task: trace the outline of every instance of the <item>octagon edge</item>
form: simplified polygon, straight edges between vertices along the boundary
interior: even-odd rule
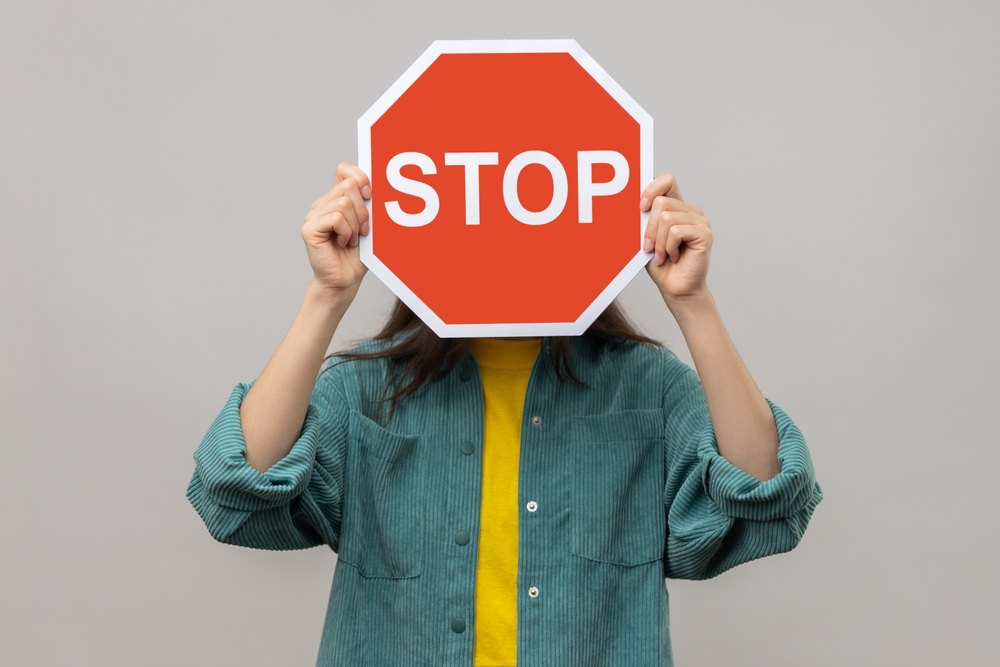
[[[653,180],[653,118],[607,72],[575,39],[517,39],[513,40],[435,40],[357,121],[358,137],[358,166],[371,179],[371,127],[440,55],[454,53],[567,53],[640,125],[640,186]],[[648,213],[640,213],[639,248],[637,253],[574,322],[503,324],[471,324],[449,325],[438,316],[379,259],[372,252],[374,225],[370,200],[365,200],[370,222],[369,235],[359,237],[359,254],[362,261],[390,290],[441,338],[472,337],[501,337],[574,336],[581,335],[628,284],[653,255],[641,249]]]

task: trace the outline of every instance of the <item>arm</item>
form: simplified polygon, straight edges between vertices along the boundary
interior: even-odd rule
[[[779,438],[773,413],[740,357],[725,327],[706,282],[713,232],[701,209],[684,202],[673,175],[664,174],[647,186],[640,202],[640,209],[650,211],[643,248],[655,253],[646,268],[680,327],[690,350],[703,387],[720,454],[736,467],[762,481],[773,478],[780,470],[778,459]]]
[[[357,253],[357,235],[367,233],[367,213],[363,198],[370,195],[367,178],[355,167],[346,164],[338,167],[334,188],[312,206],[301,230],[315,274],[292,327],[254,386],[239,384],[195,451],[195,469],[186,494],[214,538],[224,543],[264,549],[302,549],[325,543],[338,550],[341,525],[343,478],[348,412],[347,404],[330,385],[321,394],[313,393],[320,362],[343,315],[355,295],[364,272]]]
[[[666,478],[663,497],[668,527],[665,549],[665,573],[669,578],[708,579],[748,561],[792,550],[801,540],[815,508],[822,499],[806,444],[796,425],[779,406],[769,403],[780,442],[777,453],[781,472],[764,482],[734,465],[720,453],[703,387],[695,371],[670,355],[664,355],[665,371],[671,378],[664,395],[666,434]]]
[[[363,199],[370,197],[370,186],[366,175],[355,166],[343,163],[337,169],[334,188],[312,205],[303,225],[302,234],[314,274],[297,315],[285,337],[240,406],[241,427],[246,444],[246,462],[259,472],[264,472],[287,455],[300,435],[319,368],[341,319],[356,295],[366,270],[359,257],[357,236],[368,233],[368,211]]]

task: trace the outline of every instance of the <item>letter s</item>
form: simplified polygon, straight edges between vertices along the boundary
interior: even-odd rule
[[[402,226],[409,227],[423,226],[433,221],[438,214],[440,202],[437,192],[427,183],[407,178],[400,173],[403,166],[412,165],[419,167],[424,175],[436,173],[436,167],[430,156],[417,152],[403,152],[390,159],[386,168],[386,177],[390,186],[400,193],[415,196],[424,200],[426,206],[418,213],[406,213],[395,200],[385,202],[386,212],[393,221]]]

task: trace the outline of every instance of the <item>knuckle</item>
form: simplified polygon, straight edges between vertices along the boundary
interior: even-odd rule
[[[695,206],[692,207],[692,212],[696,215],[701,216],[705,215],[704,214],[703,210],[699,207]]]

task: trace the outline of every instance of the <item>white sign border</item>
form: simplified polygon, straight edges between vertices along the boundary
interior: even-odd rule
[[[645,187],[653,178],[653,119],[574,39],[554,40],[437,40],[409,67],[358,121],[358,166],[366,174],[371,175],[371,127],[440,55],[468,53],[568,53],[640,124],[640,187]],[[373,253],[372,246],[375,227],[371,204],[368,200],[370,226],[368,235],[359,236],[360,259],[369,269],[426,324],[439,336],[445,338],[575,336],[582,335],[652,257],[654,253],[642,251],[642,239],[648,216],[647,212],[641,212],[638,232],[637,253],[574,322],[499,324],[447,324],[439,317],[380,260]]]

